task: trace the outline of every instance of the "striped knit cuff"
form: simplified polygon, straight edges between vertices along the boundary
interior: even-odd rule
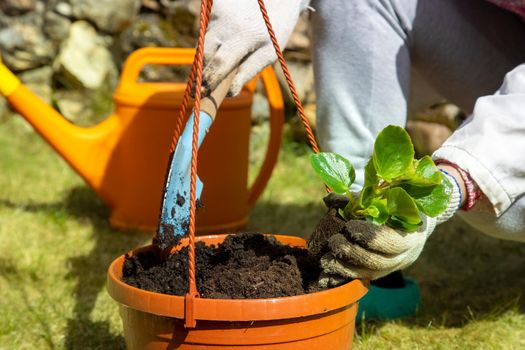
[[[444,170],[440,169],[440,170],[444,176],[444,181],[449,181],[452,185],[452,191],[449,204],[446,210],[435,218],[438,225],[446,221],[451,218],[460,207],[461,205],[462,196],[460,187],[457,181],[454,177]]]
[[[466,211],[468,211],[472,209],[476,203],[483,195],[477,184],[471,177],[468,173],[456,164],[445,160],[439,159],[441,160],[436,161],[436,165],[441,164],[445,164],[453,167],[457,170],[461,177],[465,186],[466,190],[466,195],[465,204],[459,209]]]

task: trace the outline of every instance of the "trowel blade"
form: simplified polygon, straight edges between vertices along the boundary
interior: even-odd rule
[[[192,137],[194,119],[192,115],[188,121],[182,134],[178,141],[177,147],[171,157],[169,167],[163,198],[159,225],[157,235],[157,243],[161,248],[165,248],[178,242],[182,236],[188,233],[189,229],[190,207],[190,183],[191,179]],[[199,130],[198,145],[200,146],[212,122],[212,118],[206,112],[201,112],[199,120]],[[196,185],[196,200],[199,202],[203,188],[203,183],[197,176]]]

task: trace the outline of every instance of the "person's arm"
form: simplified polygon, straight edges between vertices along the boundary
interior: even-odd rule
[[[492,205],[496,216],[500,216],[519,198],[525,194],[525,163],[521,159],[525,151],[525,63],[506,74],[502,87],[495,94],[481,97],[477,100],[472,114],[462,126],[451,135],[445,142],[433,155],[434,160],[445,160],[456,165],[469,174]]]

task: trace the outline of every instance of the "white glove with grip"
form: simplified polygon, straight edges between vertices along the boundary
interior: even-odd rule
[[[268,65],[274,62],[277,58],[264,22],[257,0],[215,0],[213,6],[208,29],[205,37],[203,83],[205,94],[214,90],[219,83],[235,68],[239,68],[230,88],[230,95],[237,95],[243,86],[247,82]],[[306,8],[310,0],[266,0],[265,5],[279,44],[282,50],[292,33],[301,11]]]
[[[325,200],[326,204],[331,208],[326,217],[322,219],[309,242],[309,249],[313,254],[321,256],[320,261],[323,271],[319,280],[319,286],[324,287],[336,286],[352,278],[363,278],[374,280],[387,275],[392,272],[406,268],[416,260],[422,251],[426,241],[434,229],[436,225],[447,220],[457,211],[460,201],[460,190],[456,185],[453,191],[448,209],[436,218],[423,216],[423,224],[419,230],[410,233],[394,229],[384,225],[379,226],[365,221],[352,220],[345,223],[342,219],[333,218],[338,208],[345,206],[343,199],[333,194],[331,199]],[[337,232],[333,235],[334,227]]]
[[[343,231],[328,238],[328,252],[322,256],[320,261],[323,273],[318,283],[323,286],[337,285],[341,279],[346,280],[356,278],[364,278],[374,280],[395,271],[404,269],[413,263],[419,256],[427,239],[434,229],[437,221],[433,218],[425,217],[424,223],[418,231],[409,233],[393,229],[387,226],[379,226],[363,221],[355,220],[347,222]]]

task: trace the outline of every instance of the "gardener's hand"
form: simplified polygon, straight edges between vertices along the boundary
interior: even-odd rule
[[[237,95],[245,83],[251,79],[265,67],[275,61],[277,57],[271,42],[257,0],[216,0],[213,5],[208,30],[206,35],[204,53],[205,65],[203,76],[204,94],[214,90],[218,83],[224,79],[235,67],[239,67],[239,71],[234,79],[230,89],[230,95]],[[301,10],[307,7],[309,0],[266,0],[265,5],[279,44],[283,50],[293,30]]]
[[[434,229],[437,221],[433,218],[425,217],[423,224],[418,231],[409,233],[393,229],[384,225],[379,226],[365,221],[354,220],[347,222],[340,232],[330,237],[327,241],[327,251],[320,259],[323,270],[319,283],[322,287],[334,286],[353,278],[364,278],[373,280],[384,276],[394,271],[404,269],[413,263],[419,256],[427,239]]]
[[[318,283],[322,287],[336,286],[353,278],[377,279],[397,270],[404,269],[413,263],[419,256],[427,239],[433,231],[436,225],[448,220],[461,207],[462,189],[453,175],[445,174],[453,186],[449,207],[436,218],[422,216],[423,223],[419,230],[410,233],[394,229],[384,225],[379,226],[365,221],[352,220],[345,223],[337,214],[338,209],[344,208],[348,202],[346,196],[329,194],[324,200],[329,210],[318,225],[308,244],[310,252],[319,257],[323,271]]]

